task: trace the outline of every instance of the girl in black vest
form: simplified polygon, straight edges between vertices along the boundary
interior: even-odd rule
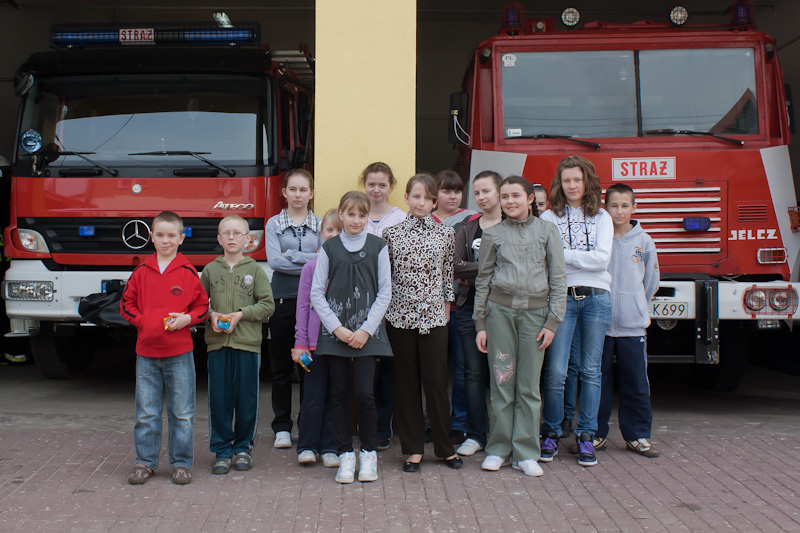
[[[377,480],[377,418],[373,385],[377,357],[391,357],[392,353],[382,320],[391,299],[391,271],[387,247],[383,240],[364,231],[370,210],[369,198],[363,193],[353,191],[345,194],[340,201],[339,214],[345,229],[340,235],[325,242],[319,254],[311,289],[311,301],[320,318],[321,325],[316,354],[327,359],[330,377],[331,400],[340,464],[335,481],[342,483],[352,483],[355,477],[356,457],[353,450],[348,405],[349,377],[349,364],[353,364],[353,387],[358,410],[358,423],[361,448],[358,479],[363,482]]]

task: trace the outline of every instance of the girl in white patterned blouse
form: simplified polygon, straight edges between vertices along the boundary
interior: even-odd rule
[[[425,418],[422,401],[423,387],[428,405],[435,455],[444,460],[449,468],[458,468],[463,464],[450,441],[447,356],[449,308],[455,297],[452,286],[453,273],[454,233],[452,228],[435,222],[430,215],[436,202],[437,192],[434,178],[427,174],[417,174],[407,182],[405,200],[409,207],[409,216],[401,223],[386,229],[383,234],[388,246],[392,270],[392,299],[387,312],[387,331],[395,357],[396,397],[396,430],[400,437],[402,453],[409,456],[403,467],[405,472],[418,472],[424,449]]]

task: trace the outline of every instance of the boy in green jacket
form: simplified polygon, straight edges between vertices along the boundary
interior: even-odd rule
[[[232,461],[235,470],[244,471],[252,468],[251,452],[257,431],[262,330],[262,319],[271,316],[275,308],[269,279],[259,264],[251,258],[242,255],[250,231],[247,221],[236,214],[223,218],[219,224],[217,239],[225,253],[207,265],[201,273],[201,282],[210,299],[209,325],[206,329],[205,338],[208,348],[210,450],[216,454],[212,474],[228,474]]]

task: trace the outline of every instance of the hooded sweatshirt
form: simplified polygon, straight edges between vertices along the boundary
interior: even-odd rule
[[[621,238],[613,237],[613,248],[609,270],[611,274],[612,319],[605,335],[613,337],[636,337],[645,335],[645,330],[650,324],[648,304],[659,287],[660,274],[655,246],[652,239],[641,227],[636,220],[632,220],[633,227]]]
[[[203,287],[209,294],[211,311],[226,314],[241,311],[243,316],[230,334],[224,331],[217,333],[209,325],[206,329],[205,338],[209,351],[227,347],[252,352],[261,353],[262,334],[262,320],[272,315],[275,307],[269,279],[259,263],[250,257],[245,257],[231,268],[225,261],[222,255],[203,268],[201,279]]]
[[[182,254],[178,253],[162,274],[157,261],[157,254],[151,255],[133,271],[125,287],[121,300],[121,316],[137,328],[136,354],[146,357],[161,358],[179,355],[194,350],[190,327],[204,321],[208,313],[208,297],[200,282],[198,273]],[[169,317],[171,312],[188,313],[191,317],[190,325],[179,330],[171,331],[165,329],[164,318]]]

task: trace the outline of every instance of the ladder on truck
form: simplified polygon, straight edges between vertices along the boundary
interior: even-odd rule
[[[276,62],[294,72],[299,80],[306,84],[313,85],[314,81],[314,59],[306,44],[301,44],[299,50],[278,51],[270,52],[271,58]]]

